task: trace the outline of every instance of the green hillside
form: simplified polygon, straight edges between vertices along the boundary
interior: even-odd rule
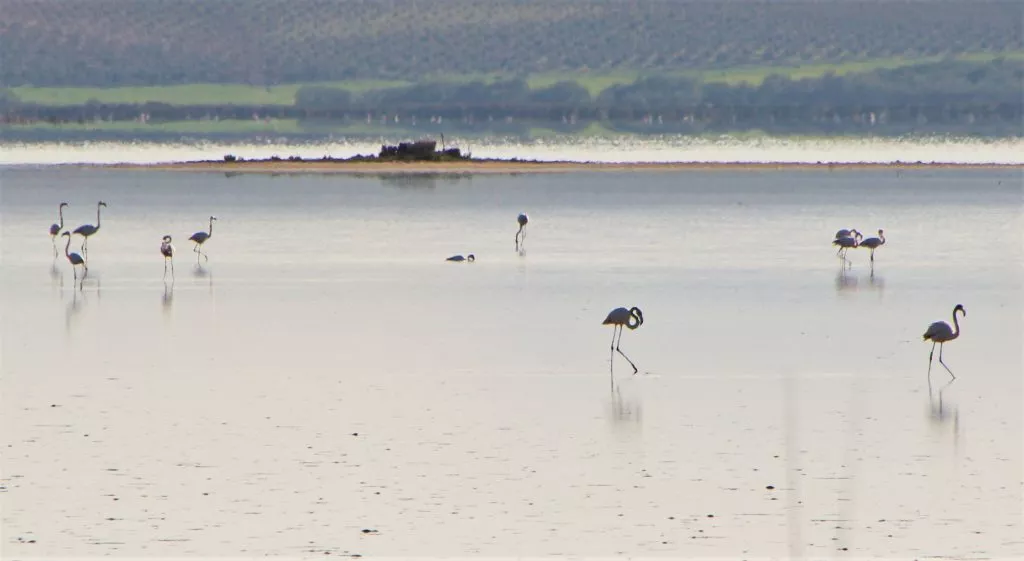
[[[553,83],[569,74],[594,93],[616,83],[630,82],[642,73],[702,72],[706,80],[717,70],[743,68],[762,78],[771,66],[848,65],[863,61],[926,59],[968,53],[983,56],[1024,51],[1020,1],[955,0],[834,0],[829,2],[648,0],[640,3],[617,0],[374,0],[4,0],[0,14],[0,86],[99,87],[216,84],[271,86],[263,101],[284,100],[294,93],[272,87],[285,84],[344,82],[347,89],[374,89],[384,82],[419,82],[429,78],[463,79],[497,74],[529,76],[532,84]],[[207,93],[192,89],[188,95],[211,96],[215,86],[205,86]]]

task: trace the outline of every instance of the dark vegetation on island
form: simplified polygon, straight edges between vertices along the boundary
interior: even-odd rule
[[[384,0],[377,2],[322,0],[179,0],[62,2],[58,0],[6,0],[0,22],[0,123],[32,126],[0,129],[0,136],[49,134],[37,125],[79,125],[59,130],[61,135],[96,135],[81,128],[91,123],[140,122],[292,120],[297,123],[287,136],[327,136],[335,131],[394,132],[395,136],[436,133],[526,135],[537,126],[563,135],[583,132],[596,122],[603,130],[626,133],[714,133],[755,130],[772,133],[857,134],[959,133],[998,136],[1021,135],[1024,50],[1020,2],[1013,0],[844,0],[813,2],[654,0],[640,4],[595,0],[522,3],[516,0]],[[262,104],[245,103],[187,104],[149,102],[49,104],[18,98],[14,86],[93,86],[116,87],[201,83],[247,84],[267,88],[281,84],[301,84],[290,103]],[[703,78],[708,71],[827,63],[851,70],[793,79],[780,74],[747,81]],[[611,72],[638,73],[636,80],[598,87],[593,75]],[[861,69],[854,62],[889,58],[910,61],[904,66]],[[410,85],[346,88],[353,80],[404,80]],[[135,136],[169,134],[154,126],[102,134]],[[565,76],[561,81],[531,79],[544,74]]]
[[[329,156],[325,156],[315,159],[306,159],[299,156],[291,156],[284,158],[275,155],[267,159],[253,160],[247,160],[228,153],[223,158],[223,163],[266,162],[310,162],[333,163],[382,162],[466,162],[473,160],[471,154],[462,152],[458,147],[437,149],[437,140],[421,140],[412,142],[403,142],[396,145],[382,145],[380,152],[376,155],[357,155],[347,158],[336,158]],[[215,163],[210,160],[202,163]]]

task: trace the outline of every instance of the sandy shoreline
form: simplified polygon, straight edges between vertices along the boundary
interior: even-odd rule
[[[302,161],[287,161],[252,160],[239,162],[206,161],[148,164],[88,164],[79,166],[113,169],[271,174],[310,173],[315,174],[512,174],[535,173],[603,172],[710,170],[739,170],[762,171],[766,170],[875,169],[890,169],[899,170],[949,168],[994,169],[1024,169],[1022,164],[987,164],[906,162],[886,163],[794,163],[776,162],[772,163],[752,162],[639,162],[623,163],[558,161],[551,162],[501,160],[480,160],[460,162],[395,162],[306,160]]]

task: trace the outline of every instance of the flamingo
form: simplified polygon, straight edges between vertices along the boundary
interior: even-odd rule
[[[846,252],[850,248],[855,248],[859,245],[859,241],[863,236],[855,230],[852,230],[853,236],[844,237],[835,239],[831,244],[838,246],[837,256],[841,256],[845,261],[849,261],[845,258]]]
[[[87,258],[87,242],[88,238],[98,232],[101,226],[100,217],[100,207],[107,207],[106,203],[100,200],[97,204],[97,223],[95,226],[87,224],[80,226],[73,231],[73,233],[83,236],[83,243],[81,247],[83,253]]]
[[[199,261],[199,256],[202,255],[208,262],[208,257],[201,250],[201,245],[205,243],[208,239],[212,237],[212,222],[218,219],[214,216],[210,216],[209,232],[202,232],[204,231],[195,232],[188,240],[195,242],[194,250],[197,254],[197,264]]]
[[[464,262],[462,261],[470,262],[474,262],[475,258],[474,254],[468,254],[467,256],[457,255],[452,256],[446,259],[446,261],[457,262]]]
[[[51,236],[51,241],[52,241],[54,257],[56,258],[57,254],[57,248],[56,250],[55,240],[63,228],[64,222],[62,212],[64,206],[69,206],[67,202],[61,202],[59,206],[59,223],[52,224],[49,228],[49,232]]]
[[[932,340],[933,344],[929,357],[929,377],[934,352],[935,344],[939,344],[940,351],[939,362],[955,380],[955,376],[942,359],[942,350],[944,343],[957,339],[960,334],[960,328],[958,323],[957,312],[961,312],[966,318],[966,310],[961,304],[957,304],[954,308],[952,313],[954,326],[952,328],[947,322],[941,321],[937,321],[931,324],[923,335],[923,341]]]
[[[643,324],[643,315],[641,310],[637,307],[628,308],[620,307],[611,311],[602,323],[602,325],[613,325],[613,335],[611,349],[620,353],[634,369],[634,376],[638,371],[637,367],[619,347],[621,340],[623,326],[627,327],[633,331]],[[616,328],[618,331],[618,342],[616,342]],[[614,351],[611,356],[614,357]]]
[[[857,230],[850,228],[852,229],[841,229],[837,231],[835,235],[835,239],[847,237],[851,237]]]
[[[858,245],[858,247],[865,247],[870,249],[870,260],[873,264],[873,255],[875,250],[886,243],[885,237],[882,229],[878,229],[878,237],[873,237],[862,240]]]
[[[172,238],[169,234],[162,237],[162,242],[160,246],[160,253],[164,256],[165,260],[164,278],[166,278],[168,261],[170,264],[173,281],[174,275],[173,257],[175,249],[172,243]]]
[[[76,266],[81,265],[83,266],[83,281],[88,272],[88,268],[86,263],[82,256],[74,252],[69,252],[69,248],[71,241],[71,233],[66,231],[60,235],[68,237],[66,244],[65,251],[66,257],[73,267],[74,278],[77,280],[77,271]]]
[[[517,220],[519,227],[515,238],[516,242],[516,249],[520,248],[520,236],[522,236],[522,242],[525,243],[525,236],[524,227],[528,224],[529,220],[528,216],[525,212],[518,214]]]

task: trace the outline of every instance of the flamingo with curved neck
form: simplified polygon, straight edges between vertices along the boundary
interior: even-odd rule
[[[77,278],[77,271],[76,267],[80,264],[83,268],[83,281],[88,272],[87,264],[80,254],[69,251],[72,233],[68,232],[64,232],[61,236],[66,236],[67,240],[65,248],[65,253],[67,260],[72,264],[75,281]]]
[[[86,257],[88,253],[87,248],[87,242],[89,237],[97,233],[101,226],[101,207],[105,207],[108,205],[104,202],[100,200],[97,204],[97,221],[95,226],[87,224],[80,226],[73,231],[73,233],[83,236],[83,242],[81,248],[81,250]]]
[[[923,335],[923,341],[932,340],[933,344],[929,357],[929,368],[928,373],[930,374],[935,345],[938,344],[940,351],[939,362],[955,380],[955,375],[943,361],[942,354],[944,343],[957,339],[960,334],[960,328],[957,313],[960,312],[966,318],[966,311],[962,304],[957,304],[952,311],[953,321],[952,328],[947,322],[941,321],[937,321],[931,324]]]
[[[50,224],[49,233],[51,237],[53,248],[54,257],[56,258],[57,254],[57,249],[55,244],[55,240],[63,228],[64,224],[63,215],[62,211],[65,206],[69,206],[67,202],[61,202],[59,206],[59,223]]]

